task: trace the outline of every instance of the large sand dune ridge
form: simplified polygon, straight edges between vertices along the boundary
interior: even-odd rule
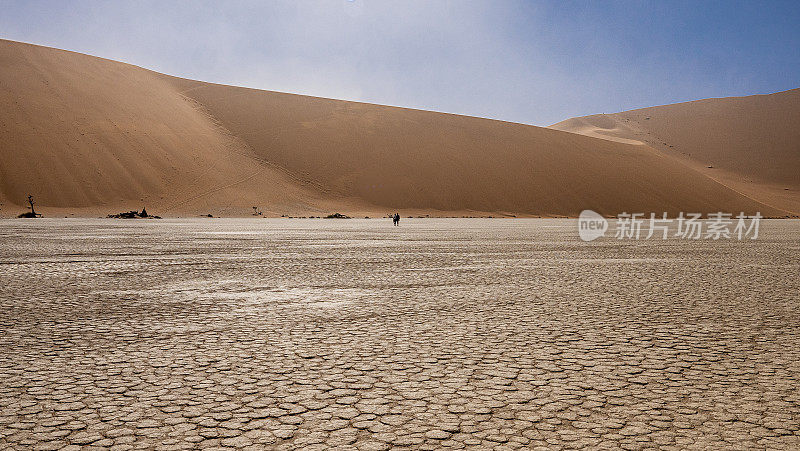
[[[0,216],[19,211],[28,193],[35,195],[41,210],[80,215],[106,213],[147,205],[149,211],[173,216],[204,213],[247,215],[256,204],[269,214],[310,214],[337,211],[370,214],[399,209],[405,212],[448,214],[575,215],[587,207],[608,215],[621,212],[738,211],[785,215],[782,205],[771,207],[714,180],[686,164],[649,147],[532,126],[471,117],[217,85],[167,76],[131,65],[56,49],[0,40],[0,185]]]
[[[551,128],[619,142],[645,145],[655,149],[742,193],[766,203],[795,212],[800,212],[800,116],[800,88],[773,94],[710,99],[639,109],[613,114],[601,114],[570,119],[554,124]]]

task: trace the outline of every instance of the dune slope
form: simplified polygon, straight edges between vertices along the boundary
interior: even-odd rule
[[[537,127],[462,116],[217,85],[171,77],[126,64],[61,50],[0,40],[0,173],[0,215],[23,204],[26,193],[35,194],[41,209],[83,215],[147,206],[150,212],[177,215],[206,213],[244,215],[256,204],[269,214],[302,214],[334,211],[380,213],[395,209],[423,213],[505,212],[521,215],[575,215],[587,207],[608,215],[624,211],[736,211],[784,214],[728,188],[645,146],[617,142]]]
[[[84,215],[150,206],[162,211],[226,211],[232,207],[237,212],[246,211],[259,201],[288,203],[312,201],[319,197],[315,191],[306,189],[284,171],[255,158],[248,147],[232,136],[199,106],[189,101],[155,73],[133,66],[79,54],[0,40],[0,104],[4,113],[0,118],[0,195],[9,203],[20,205],[28,192],[33,194],[41,207],[60,207]]]
[[[702,173],[756,199],[793,212],[800,212],[800,104],[800,88],[773,94],[703,100],[634,110],[613,114],[602,114],[569,119],[551,126],[551,128],[619,142],[647,145],[681,161]]]

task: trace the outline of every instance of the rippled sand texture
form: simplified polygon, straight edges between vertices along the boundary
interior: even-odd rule
[[[507,448],[564,447],[797,449],[800,445],[800,266],[800,221],[768,221],[756,242],[618,241],[579,242],[572,220],[404,220],[398,229],[385,220],[195,220],[147,222],[47,220],[0,221],[0,448],[51,449],[89,445],[116,449],[216,447],[267,448]]]

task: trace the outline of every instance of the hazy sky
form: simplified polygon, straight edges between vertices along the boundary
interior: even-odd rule
[[[796,1],[623,1],[386,1],[382,0],[262,1],[72,1],[0,0],[0,37],[82,52],[135,64],[164,73],[201,80],[273,90],[474,115],[545,126],[569,117],[712,97],[766,93],[800,87],[800,3]]]

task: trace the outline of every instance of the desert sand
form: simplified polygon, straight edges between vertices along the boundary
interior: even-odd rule
[[[647,146],[675,159],[743,194],[759,201],[797,214],[800,210],[800,103],[800,88],[766,95],[711,99],[640,109],[613,114],[602,114],[570,119],[550,126],[552,128],[620,142]]]
[[[130,65],[62,50],[2,40],[0,46],[0,215],[11,216],[23,211],[25,195],[33,193],[44,215],[102,215],[146,207],[151,213],[166,216],[205,214],[247,216],[256,205],[267,215],[325,214],[337,211],[353,215],[379,215],[398,210],[405,214],[460,215],[574,216],[587,207],[609,216],[622,212],[759,212],[768,216],[787,216],[797,201],[796,190],[785,193],[784,198],[758,196],[717,179],[677,157],[630,140],[621,142],[539,127],[471,117],[218,85],[172,77]],[[786,134],[786,151],[774,151],[776,170],[767,180],[794,189],[797,179],[797,137]],[[741,166],[733,162],[742,152],[735,151],[728,160],[716,154],[714,164],[731,172]],[[788,100],[785,108],[799,112],[796,101]]]
[[[0,447],[12,449],[75,449],[79,446],[119,449],[199,448],[384,450],[389,449],[800,449],[800,311],[797,307],[800,221],[764,221],[761,238],[753,242],[669,239],[619,242],[611,237],[588,245],[578,240],[574,219],[405,219],[398,229],[387,220],[170,219],[154,222],[47,218],[40,220],[0,220]]]

